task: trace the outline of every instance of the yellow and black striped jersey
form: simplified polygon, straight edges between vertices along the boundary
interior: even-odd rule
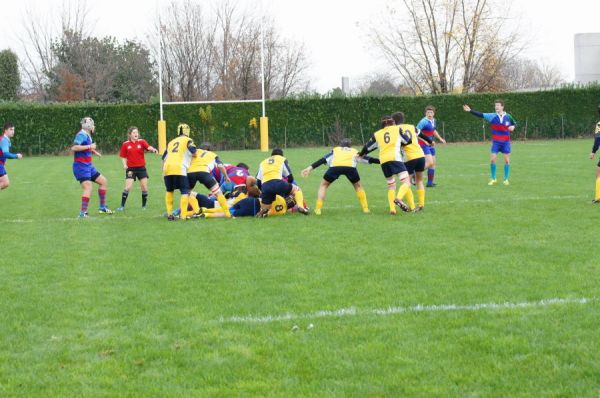
[[[190,165],[188,171],[189,173],[196,172],[210,172],[216,167],[218,156],[213,152],[200,149],[196,151],[196,156],[192,157]]]
[[[275,180],[290,176],[292,174],[285,157],[278,155],[274,155],[266,159],[261,162],[259,168],[257,175],[257,179],[264,183],[271,180]]]
[[[285,199],[279,195],[276,195],[275,200],[274,200],[270,209],[268,215],[271,216],[285,215],[287,212],[287,205]]]
[[[391,126],[387,126],[375,132],[359,154],[363,155],[379,147],[379,159],[382,164],[391,161],[402,161],[401,146],[407,144],[407,141],[402,137],[400,127],[396,125]]]
[[[417,136],[416,129],[414,125],[406,124],[401,124],[397,126],[399,126],[405,136],[410,137],[411,141],[410,144],[405,145],[403,148],[406,160],[407,161],[420,158],[425,156],[424,152],[418,142]]]
[[[192,156],[195,151],[195,147],[193,145],[193,141],[188,137],[184,135],[180,135],[169,142],[166,150],[163,156],[163,171],[165,176],[172,175],[177,175],[186,176],[191,160]]]

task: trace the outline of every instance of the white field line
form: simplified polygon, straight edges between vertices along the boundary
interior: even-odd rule
[[[575,304],[579,304],[584,305],[598,300],[595,298],[549,298],[537,301],[521,302],[483,303],[466,305],[454,304],[424,305],[419,304],[414,306],[393,306],[385,308],[373,309],[360,309],[353,307],[337,309],[338,310],[323,310],[310,313],[300,314],[288,313],[276,315],[254,315],[221,317],[215,320],[208,322],[221,324],[226,323],[249,323],[260,324],[291,320],[323,318],[331,318],[355,316],[385,316],[408,313],[470,311],[494,311],[512,309],[522,309]]]

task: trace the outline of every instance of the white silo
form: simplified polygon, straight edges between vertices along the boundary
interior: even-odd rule
[[[580,34],[575,34],[574,40],[575,48],[575,82],[584,84],[592,82],[600,82],[600,33],[582,33]]]

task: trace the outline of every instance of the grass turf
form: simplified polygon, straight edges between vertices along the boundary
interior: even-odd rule
[[[69,157],[39,157],[7,162],[12,185],[0,194],[2,232],[0,270],[0,396],[120,396],[599,396],[600,263],[597,256],[598,206],[591,204],[595,166],[587,159],[589,140],[513,143],[511,186],[487,186],[489,144],[439,145],[437,187],[427,190],[426,212],[388,216],[384,179],[378,165],[358,166],[373,214],[363,215],[350,184],[343,179],[331,185],[321,217],[295,214],[277,218],[168,222],[161,216],[164,206],[158,158],[148,154],[150,181],[149,210],[142,211],[138,184],[132,190],[124,213],[107,216],[96,214],[97,195],[92,196],[90,219],[77,220],[80,189],[71,174]],[[287,149],[286,154],[312,208],[324,167],[305,179],[298,177],[301,169],[326,153],[326,149]],[[590,299],[519,307],[408,311],[378,315],[376,309],[453,304],[469,306],[484,303],[533,303],[549,298]],[[94,163],[109,178],[109,206],[118,207],[124,175],[117,156],[104,156]],[[220,153],[225,163],[248,162],[253,172],[264,155],[254,151]]]

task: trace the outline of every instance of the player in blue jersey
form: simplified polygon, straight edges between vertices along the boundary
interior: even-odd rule
[[[0,190],[7,189],[10,183],[5,167],[6,159],[21,159],[23,156],[19,153],[14,154],[10,152],[11,141],[10,140],[14,135],[15,131],[15,127],[13,123],[8,122],[4,124],[3,133],[0,137]]]
[[[594,159],[596,153],[600,147],[600,121],[598,121],[596,125],[595,134],[595,138],[591,154],[590,155],[590,159]],[[595,196],[593,202],[597,204],[600,203],[600,160],[597,165],[596,173],[595,188]],[[598,111],[600,115],[600,105],[598,105]]]
[[[434,181],[436,165],[436,157],[435,138],[444,144],[446,144],[445,140],[437,131],[437,122],[435,118],[435,107],[430,105],[425,108],[425,115],[416,126],[417,134],[420,135],[418,142],[425,155],[427,172],[427,187],[435,187],[436,185]],[[422,138],[424,136],[428,137],[432,143],[431,145]]]
[[[498,151],[504,154],[504,180],[503,185],[509,186],[510,162],[511,144],[510,133],[514,131],[516,124],[512,116],[504,111],[504,100],[497,99],[495,102],[495,113],[482,113],[471,109],[469,105],[463,105],[464,111],[469,112],[474,115],[482,118],[489,123],[492,135],[492,142],[490,162],[490,169],[491,177],[488,185],[496,185],[496,162]]]
[[[76,179],[80,184],[82,188],[82,192],[81,205],[79,217],[84,218],[88,217],[88,206],[92,188],[92,181],[99,185],[98,192],[100,202],[99,213],[104,214],[113,214],[106,204],[107,180],[92,164],[92,154],[101,155],[96,149],[96,144],[93,143],[91,135],[95,129],[95,125],[93,119],[89,117],[85,117],[80,121],[81,129],[77,134],[74,140],[71,150],[74,154],[73,173]]]

